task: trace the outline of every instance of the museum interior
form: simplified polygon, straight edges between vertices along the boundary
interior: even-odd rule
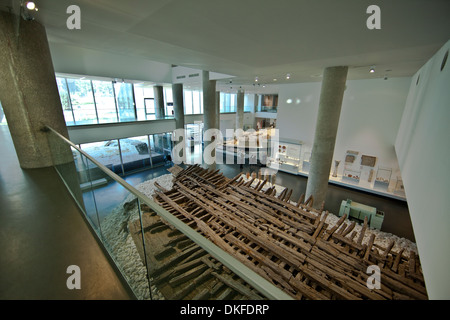
[[[351,1],[288,1],[76,0],[0,0],[0,151],[3,160],[0,169],[0,299],[149,300],[334,300],[339,299],[435,300],[450,299],[449,252],[446,246],[450,241],[448,200],[449,162],[450,77],[448,57],[450,46],[449,1]],[[374,280],[367,271],[374,266],[381,274],[381,281]]]

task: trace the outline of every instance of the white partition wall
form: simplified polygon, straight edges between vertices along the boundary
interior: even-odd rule
[[[395,145],[402,174],[405,190],[408,200],[409,208],[428,293],[430,299],[450,299],[450,275],[449,271],[450,261],[450,209],[449,205],[450,191],[450,67],[450,61],[444,62],[450,50],[450,40],[415,74],[412,80],[404,112]]]

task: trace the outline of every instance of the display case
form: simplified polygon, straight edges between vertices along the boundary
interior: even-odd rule
[[[359,183],[361,176],[361,171],[358,171],[349,169],[345,168],[347,169],[344,169],[342,180],[343,181],[351,183]]]
[[[302,171],[306,173],[309,173],[310,168],[310,164],[311,152],[305,152],[303,158],[302,167]]]
[[[284,171],[295,174],[299,173],[300,165],[300,161],[302,144],[298,143],[293,143],[280,141],[277,145],[273,146],[274,149],[272,153],[273,157],[269,158],[269,167],[276,168],[278,170]]]
[[[389,186],[392,173],[392,169],[391,168],[379,167],[377,171],[377,172],[374,184],[374,188],[387,191],[387,190]]]

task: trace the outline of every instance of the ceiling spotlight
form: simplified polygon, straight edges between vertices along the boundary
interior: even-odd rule
[[[374,73],[375,71],[375,67],[371,67],[369,71],[370,73]]]
[[[289,72],[286,76],[286,80],[287,78],[289,81],[290,77],[290,75]]]
[[[255,82],[258,82],[258,77],[255,77]]]
[[[272,80],[275,82],[278,80],[275,78]]]
[[[27,9],[30,10],[35,10],[36,8],[36,6],[34,2],[32,1],[28,1],[26,4]]]

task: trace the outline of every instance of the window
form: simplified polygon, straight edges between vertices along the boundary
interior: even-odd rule
[[[174,117],[173,99],[172,88],[164,88],[164,93],[165,109],[165,113],[166,117]]]
[[[74,117],[74,121],[77,125],[84,124],[94,124],[98,123],[91,83],[91,80],[73,79],[67,79],[67,85],[72,107]]]
[[[254,107],[254,94],[244,94],[244,112],[252,112]]]
[[[193,114],[201,114],[201,100],[203,100],[201,96],[199,91],[194,91],[192,92],[193,102]]]
[[[119,118],[119,122],[135,121],[136,119],[134,104],[133,89],[132,84],[123,82],[114,82],[114,87],[116,98],[118,112]]]
[[[117,122],[118,116],[115,102],[113,89],[112,82],[108,81],[98,81],[94,80],[92,82],[94,90],[94,94],[97,111],[99,123],[106,123]]]
[[[144,136],[134,137],[119,140],[122,157],[124,172],[126,173],[149,167],[151,167],[150,156],[149,141],[147,135]]]
[[[117,174],[122,174],[122,169],[120,155],[119,151],[118,140],[114,139],[114,140],[103,141],[83,144],[80,145],[80,148],[93,157],[101,163]]]
[[[184,93],[185,115],[186,114],[193,114],[192,94],[192,91],[189,90],[185,90]]]
[[[227,93],[220,92],[220,112],[223,113],[232,112],[236,112],[237,100],[237,94]]]
[[[57,77],[56,80],[62,106],[64,115],[65,121],[67,125],[74,125],[75,123],[71,105],[68,91],[67,86],[66,79]]]

